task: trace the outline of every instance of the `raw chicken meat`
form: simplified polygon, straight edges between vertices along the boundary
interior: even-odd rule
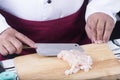
[[[93,64],[92,59],[91,57],[87,55],[83,52],[81,52],[78,50],[69,50],[71,51],[66,50],[62,50],[57,56],[58,58],[63,60],[67,62],[70,66],[71,68],[70,69],[65,71],[65,75],[73,74],[76,73],[81,69],[82,69],[86,72],[90,70],[89,69],[93,68],[90,66]]]

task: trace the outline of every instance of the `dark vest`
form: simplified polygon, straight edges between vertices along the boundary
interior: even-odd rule
[[[56,20],[42,21],[31,21],[22,19],[10,14],[6,12],[1,10],[0,12],[6,19],[9,25],[18,31],[22,33],[37,43],[77,43],[81,45],[83,44],[87,44],[91,42],[88,38],[85,31],[85,16],[86,6],[88,2],[88,0],[84,0],[84,2],[81,8],[75,13],[70,15],[63,18],[55,19]],[[35,50],[23,50],[23,51],[20,55],[32,53],[34,53]],[[4,57],[6,58],[11,58],[18,55],[15,54],[14,55],[10,55]],[[2,55],[1,58],[2,60]]]

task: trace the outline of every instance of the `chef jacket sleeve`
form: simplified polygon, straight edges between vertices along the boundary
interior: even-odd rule
[[[120,0],[89,0],[89,2],[87,6],[86,12],[86,16],[85,17],[87,21],[88,16],[89,16],[94,13],[99,12],[105,13],[106,14],[112,17],[115,22],[116,22],[117,18],[116,20],[116,13],[120,11]]]
[[[4,17],[4,15],[3,17],[0,13],[0,33],[1,33],[5,30],[10,27],[6,21]]]

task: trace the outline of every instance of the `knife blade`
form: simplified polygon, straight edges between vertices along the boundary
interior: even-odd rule
[[[80,46],[79,44],[75,43],[36,43],[37,49],[36,50],[37,54],[39,54],[43,56],[57,56],[58,53],[63,50],[78,50],[82,52],[85,50],[81,47]]]
[[[110,48],[117,59],[119,62],[120,60],[120,39],[115,39],[108,42],[108,47]]]

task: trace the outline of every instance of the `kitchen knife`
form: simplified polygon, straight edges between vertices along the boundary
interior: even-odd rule
[[[120,60],[120,39],[116,39],[112,40],[108,42],[108,46],[112,51],[115,56],[118,60],[119,62]]]
[[[83,52],[84,51],[82,47],[79,46],[81,45],[74,43],[36,43],[37,48],[36,51],[38,54],[45,56],[57,56],[58,53],[63,50],[78,50]]]

